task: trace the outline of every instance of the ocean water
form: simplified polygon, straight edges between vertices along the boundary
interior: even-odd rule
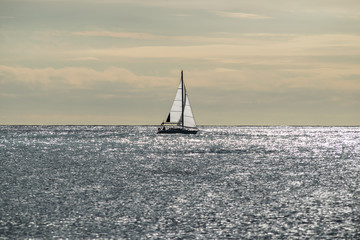
[[[141,239],[360,239],[360,127],[211,127],[200,127],[201,131],[196,135],[156,135],[157,126],[0,126],[0,239],[48,238],[64,238],[77,239],[90,238]]]

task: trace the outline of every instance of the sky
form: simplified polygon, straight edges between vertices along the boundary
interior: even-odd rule
[[[360,0],[354,0],[180,0],[0,0],[0,124],[92,124],[96,125],[159,124],[165,119],[172,105],[182,70],[196,121],[200,125],[360,125]]]

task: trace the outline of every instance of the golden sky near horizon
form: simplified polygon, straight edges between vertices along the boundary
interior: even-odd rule
[[[0,0],[0,124],[160,124],[171,108],[182,69],[197,124],[274,125],[360,125],[360,0],[309,0],[299,1],[277,0],[272,1],[204,0],[180,1],[158,0]]]

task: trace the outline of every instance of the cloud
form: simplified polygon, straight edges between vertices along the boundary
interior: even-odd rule
[[[69,59],[69,61],[77,61],[81,62],[92,61],[99,61],[99,59],[95,57],[76,57],[78,58]]]
[[[128,91],[143,91],[150,88],[169,86],[171,83],[171,79],[165,77],[145,76],[139,76],[124,68],[112,67],[108,67],[103,71],[99,71],[85,67],[66,67],[57,69],[55,68],[39,68],[15,67],[0,65],[0,76],[1,84],[14,85],[21,84],[30,88],[39,90],[74,89],[82,89],[86,90],[93,89],[98,89],[99,85],[110,83],[115,86],[126,86]]]
[[[121,38],[126,39],[149,40],[162,40],[171,41],[171,43],[223,43],[221,44],[228,43],[236,43],[239,39],[228,37],[203,36],[189,35],[178,35],[174,36],[162,35],[157,35],[146,33],[134,32],[112,31],[103,31],[82,31],[67,33],[69,32],[63,32],[62,35],[65,36],[70,34],[71,35],[86,37],[102,37]]]
[[[109,67],[103,70],[96,70],[86,67],[40,68],[15,67],[0,65],[0,103],[11,106],[13,113],[9,113],[8,108],[2,108],[3,123],[23,123],[25,118],[27,123],[82,123],[115,124],[118,120],[128,124],[141,123],[156,123],[161,115],[166,113],[172,102],[179,77],[179,69],[172,70],[162,77],[151,74],[146,76],[139,75],[125,68]],[[224,118],[216,120],[210,123],[236,123],[229,120],[228,115],[237,116],[240,107],[248,117],[250,123],[254,114],[265,113],[270,110],[288,116],[295,114],[310,114],[307,106],[316,107],[318,111],[332,104],[334,109],[339,109],[343,106],[350,109],[358,106],[360,99],[358,99],[360,71],[357,66],[319,63],[315,62],[291,67],[285,67],[281,64],[271,68],[254,66],[247,63],[242,66],[220,67],[201,69],[185,69],[185,76],[192,102],[196,111],[197,119],[209,124],[206,120],[215,112],[223,111]],[[275,124],[279,119],[274,118],[271,122]],[[24,109],[26,116],[19,114]],[[53,116],[65,115],[58,119]],[[301,115],[297,122],[301,123]]]
[[[0,19],[15,19],[15,17],[11,16],[0,16]]]
[[[152,39],[150,40],[156,39],[163,38],[163,36],[157,36],[150,34],[146,33],[128,32],[124,32],[104,31],[83,31],[81,32],[75,32],[71,33],[74,35],[81,36],[101,37],[114,37],[118,38],[137,39],[143,39],[141,40],[148,39]]]
[[[188,84],[191,88],[206,88],[221,91],[242,91],[246,90],[250,91],[271,92],[285,91],[291,89],[322,89],[348,91],[360,91],[360,70],[354,65],[328,64],[311,62],[301,65],[285,66],[281,64],[273,66],[270,71],[267,67],[260,67],[249,65],[249,63],[245,63],[247,67],[217,67],[213,69],[193,70],[185,70],[186,78],[189,79]],[[27,89],[32,93],[45,91],[65,91],[78,89],[88,91],[96,90],[100,98],[113,98],[119,97],[118,93],[123,91],[127,92],[126,96],[131,96],[131,93],[154,91],[161,89],[167,92],[177,85],[179,70],[172,70],[170,75],[166,76],[144,76],[138,75],[124,68],[110,67],[100,71],[85,67],[41,68],[13,67],[0,65],[0,85],[2,89],[0,92],[2,97],[12,97],[22,93],[10,86],[20,86]],[[7,91],[9,88],[14,90]]]
[[[0,65],[0,123],[5,124],[122,124],[129,124],[154,123],[161,120],[161,111],[171,104],[171,98],[178,83],[178,78],[159,76],[145,76],[134,73],[125,68],[109,67],[103,70],[95,70],[87,67],[39,68],[19,67]],[[149,120],[150,115],[153,119]]]
[[[272,36],[272,40],[262,36],[258,38],[254,37],[243,37],[232,39],[233,43],[227,44],[211,44],[191,45],[183,46],[179,45],[175,46],[141,46],[118,48],[96,48],[75,50],[71,53],[83,56],[107,57],[122,57],[131,59],[138,58],[148,59],[153,58],[157,59],[166,58],[205,59],[221,59],[226,60],[230,58],[259,57],[282,57],[286,56],[290,57],[299,56],[356,56],[360,54],[360,36],[352,35],[297,35],[292,38],[282,37],[277,39]],[[202,39],[205,41],[208,39]]]
[[[216,11],[213,11],[214,14],[221,17],[234,18],[252,19],[267,19],[271,18],[271,17],[254,14],[250,13],[236,12]]]

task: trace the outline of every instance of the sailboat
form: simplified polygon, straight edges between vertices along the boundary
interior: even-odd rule
[[[177,91],[173,104],[169,113],[165,121],[163,121],[161,125],[158,129],[158,134],[171,134],[175,133],[188,134],[196,134],[199,130],[196,125],[193,113],[192,112],[189,99],[183,79],[183,71],[181,71],[181,79]]]

